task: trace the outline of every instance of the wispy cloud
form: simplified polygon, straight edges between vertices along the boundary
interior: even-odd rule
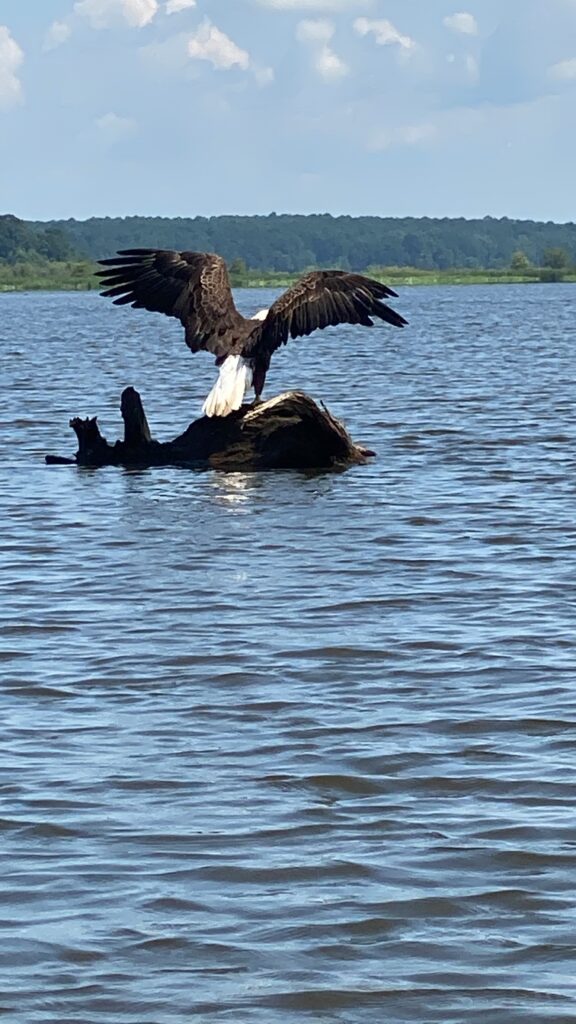
[[[196,6],[196,0],[167,0],[165,10],[168,15],[179,13],[184,10],[192,8]]]
[[[426,122],[377,132],[369,139],[368,147],[371,151],[376,152],[400,146],[415,146],[422,145],[434,139],[437,133],[435,125],[430,122]]]
[[[146,62],[157,69],[162,76],[179,74],[190,65],[190,56],[188,52],[188,46],[190,35],[187,30],[148,44],[139,48],[139,53]]]
[[[264,86],[270,85],[274,81],[275,77],[274,69],[269,66],[262,67],[257,65],[253,65],[252,69],[257,85]]]
[[[194,32],[184,31],[141,47],[139,51],[143,59],[156,68],[162,77],[169,75],[196,77],[199,73],[198,62],[207,62],[217,71],[241,70],[252,75],[257,85],[263,87],[269,85],[274,79],[273,68],[259,65],[248,52],[237,44],[206,17]],[[192,70],[195,63],[197,70]]]
[[[136,120],[132,118],[120,116],[113,112],[110,112],[95,119],[93,127],[93,135],[100,144],[108,148],[126,140],[136,134],[138,126]]]
[[[464,59],[464,64],[466,72],[471,82],[477,82],[479,78],[480,72],[479,64],[477,58],[471,54],[467,54]]]
[[[322,12],[343,12],[361,6],[365,7],[370,5],[370,0],[257,0],[261,6],[276,10],[306,10]]]
[[[159,8],[158,0],[77,0],[74,6],[74,14],[87,19],[92,27],[96,29],[101,29],[109,27],[117,23],[124,23],[131,27],[142,28],[151,22],[158,12]]]
[[[334,82],[344,77],[349,73],[349,69],[345,62],[336,54],[329,44],[334,34],[335,28],[331,21],[324,19],[304,19],[297,24],[296,33],[298,41],[310,47],[312,52],[312,65],[321,78],[328,82]]]
[[[14,39],[6,26],[0,25],[0,109],[8,109],[22,102],[23,98],[22,86],[17,74],[19,68],[24,58],[23,50]]]
[[[44,51],[49,51],[55,49],[64,43],[69,37],[72,31],[72,27],[69,21],[54,21],[49,28],[46,34],[43,45]]]
[[[443,25],[455,33],[474,36],[478,34],[478,25],[476,19],[471,13],[465,12],[457,12],[444,18]]]
[[[296,30],[296,34],[298,41],[309,44],[316,45],[324,45],[328,43],[334,34],[334,27],[333,23],[325,19],[304,19],[298,23]]]
[[[388,46],[398,46],[401,56],[407,56],[414,52],[417,46],[416,42],[410,36],[402,34],[388,19],[369,19],[365,17],[360,17],[355,20],[353,25],[355,32],[361,36],[373,35],[377,45]]]
[[[446,58],[446,62],[454,68],[456,72],[461,78],[461,85],[471,85],[477,83],[479,79],[480,71],[478,60],[473,54],[461,54],[449,53]]]
[[[549,75],[553,78],[560,81],[572,81],[576,80],[576,57],[558,62],[549,68]]]

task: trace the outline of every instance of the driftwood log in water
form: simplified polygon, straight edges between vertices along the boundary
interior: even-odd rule
[[[372,452],[354,443],[341,423],[304,393],[296,391],[287,392],[255,406],[247,405],[226,417],[201,418],[191,423],[185,432],[174,440],[163,443],[153,440],[139,393],[129,386],[122,394],[121,411],[124,422],[124,439],[110,445],[100,433],[96,418],[72,419],[70,425],[76,433],[79,447],[75,459],[47,456],[48,464],[72,464],[95,467],[109,465],[135,466],[172,465],[230,470],[265,469],[338,469],[365,462]]]

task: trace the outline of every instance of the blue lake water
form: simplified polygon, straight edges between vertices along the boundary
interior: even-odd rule
[[[575,352],[576,286],[403,288],[395,307],[411,321],[407,330],[335,328],[291,344],[274,358],[265,397],[294,386],[323,401],[377,456],[369,465],[338,474],[91,470],[43,465],[45,453],[73,454],[70,416],[96,414],[109,441],[121,435],[119,395],[128,383],[140,390],[154,435],[165,441],[196,417],[216,372],[210,357],[189,355],[178,323],[109,304],[94,294],[0,294],[0,556],[0,688],[3,724],[0,751],[0,1017],[11,1024],[292,1024],[453,1024],[576,1021],[576,391]],[[242,291],[236,301],[249,314],[270,303],[271,293]]]

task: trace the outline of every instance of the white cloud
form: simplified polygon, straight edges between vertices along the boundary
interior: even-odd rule
[[[196,6],[196,0],[167,0],[166,5],[166,14],[171,15]]]
[[[151,22],[159,10],[158,0],[77,0],[74,6],[74,14],[87,18],[93,28],[98,29],[106,28],[118,22],[126,22],[130,27],[142,28]]]
[[[132,28],[142,28],[151,22],[159,11],[159,0],[77,0],[71,13],[66,20],[54,21],[48,30],[43,45],[45,51],[53,50],[67,41],[73,32],[75,22],[85,18],[93,29],[103,29],[124,24]],[[168,5],[178,3],[194,4],[197,0],[167,0]]]
[[[163,75],[167,74],[188,77],[197,77],[200,73],[199,66],[192,63],[198,61],[208,61],[217,70],[229,70],[235,67],[252,74],[257,85],[263,87],[271,84],[275,77],[273,68],[255,63],[247,52],[242,49],[206,18],[195,33],[181,32],[140,48],[139,52],[143,59],[153,66]]]
[[[322,46],[315,57],[314,66],[321,77],[328,81],[334,81],[346,76],[349,72],[349,68],[341,58],[328,46]]]
[[[110,112],[94,120],[95,136],[98,142],[108,148],[133,136],[137,130],[137,122],[132,118],[120,116],[113,112]]]
[[[205,60],[211,63],[217,70],[229,70],[235,67],[245,70],[249,70],[251,62],[248,52],[242,49],[205,17],[196,33],[190,36],[188,42],[188,55],[194,59]]]
[[[328,45],[334,34],[335,29],[333,23],[324,19],[304,19],[298,23],[296,30],[296,36],[299,42],[311,46],[313,53],[313,65],[317,73],[326,81],[335,81],[349,74],[349,68],[341,58]]]
[[[576,58],[572,58],[556,63],[549,68],[549,75],[557,80],[566,81],[576,80]]]
[[[474,16],[467,12],[458,12],[443,19],[443,24],[449,29],[457,33],[467,35],[478,35],[478,25]]]
[[[46,52],[52,50],[63,44],[69,37],[72,31],[72,27],[68,21],[54,21],[49,28],[44,41],[43,48]]]
[[[405,56],[409,54],[416,49],[416,43],[412,38],[399,32],[391,22],[385,19],[370,19],[363,17],[355,19],[353,27],[357,34],[364,36],[371,34],[375,37],[375,42],[379,45],[396,45],[400,48],[400,52]]]
[[[24,53],[18,44],[13,38],[7,26],[0,25],[0,109],[7,109],[22,102],[23,97],[21,83],[17,76],[17,72],[24,58]]]

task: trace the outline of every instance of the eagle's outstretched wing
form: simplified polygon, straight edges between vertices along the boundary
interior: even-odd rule
[[[408,321],[380,300],[398,294],[384,284],[361,275],[337,270],[309,272],[280,296],[273,304],[258,329],[254,330],[243,353],[248,355],[265,354],[269,355],[289,339],[308,334],[315,330],[342,323],[359,324],[373,327],[373,316],[397,327],[405,326]]]
[[[219,356],[227,354],[244,321],[234,305],[226,265],[223,259],[216,254],[139,248],[120,251],[116,257],[99,260],[105,269],[98,272],[106,289],[100,294],[114,299],[115,305],[131,304],[133,308],[142,308],[178,318],[185,327],[187,344],[193,352],[207,350]]]

